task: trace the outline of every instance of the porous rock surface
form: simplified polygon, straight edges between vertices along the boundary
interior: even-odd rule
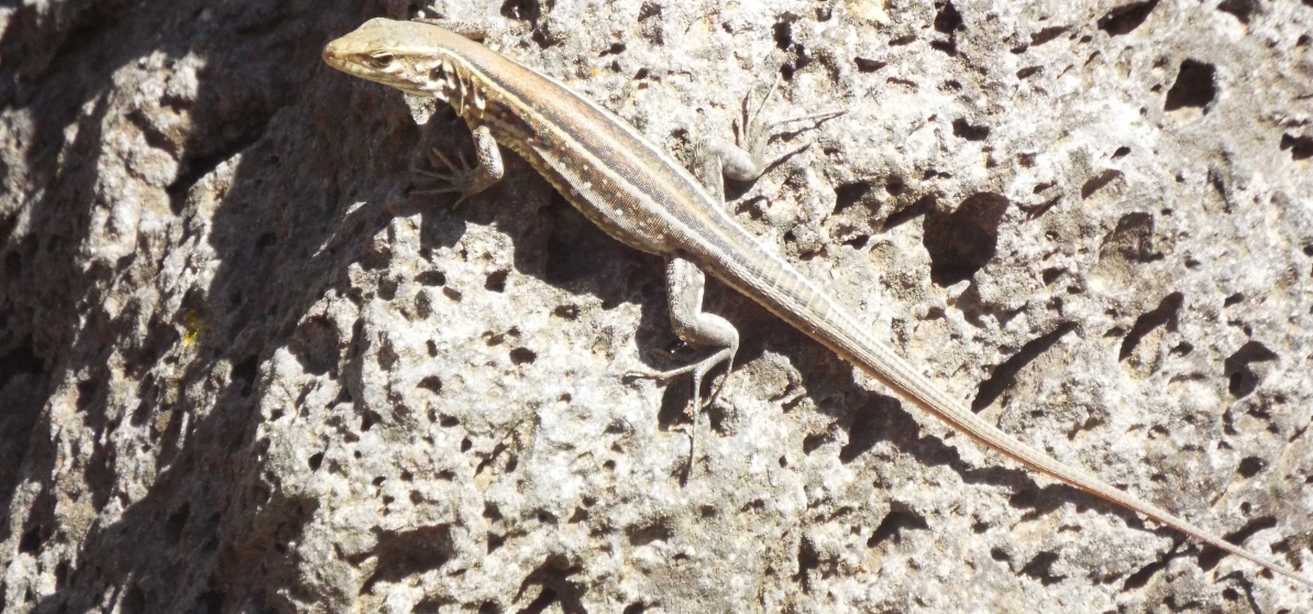
[[[696,455],[690,468],[689,383],[626,379],[626,371],[675,367],[699,355],[679,347],[666,319],[661,261],[607,239],[513,156],[504,183],[453,210],[447,197],[411,193],[426,147],[469,148],[467,132],[450,114],[330,70],[318,59],[322,44],[372,16],[408,17],[412,3],[67,0],[0,6],[0,512],[0,593],[4,612],[244,612],[1307,611],[1310,592],[1007,462],[929,419],[748,300],[713,282],[706,306],[737,324],[745,340],[731,376],[696,428]],[[730,207],[747,227],[851,306],[859,319],[950,392],[1016,436],[1310,576],[1313,568],[1313,2],[1243,0],[1035,3],[836,0],[580,2],[437,2],[435,13],[486,25],[488,43],[590,95],[686,162],[701,135],[729,135],[741,98],[782,77],[769,119],[842,108],[836,120],[788,125],[772,151],[813,143],[751,185],[729,185]]]

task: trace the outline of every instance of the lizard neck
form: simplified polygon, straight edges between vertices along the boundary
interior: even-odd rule
[[[456,113],[473,126],[482,123],[488,107],[488,91],[468,68],[442,55],[437,55],[427,61],[414,64],[414,73],[409,80],[418,90],[417,94],[431,96],[451,106]]]

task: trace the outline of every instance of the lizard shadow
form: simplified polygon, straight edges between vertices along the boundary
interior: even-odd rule
[[[926,467],[945,466],[957,473],[965,484],[1005,487],[1010,491],[1009,504],[1025,511],[1021,520],[1032,520],[1073,502],[1077,512],[1092,509],[1119,516],[1130,526],[1169,535],[1171,530],[1147,526],[1136,514],[1063,483],[1039,484],[1031,470],[999,464],[1004,460],[991,451],[987,467],[965,461],[953,441],[963,442],[966,437],[954,433],[947,439],[926,432],[911,414],[922,410],[908,402],[865,388],[854,376],[859,372],[822,345],[786,324],[752,301],[713,281],[708,288],[708,310],[722,314],[739,328],[743,341],[738,364],[744,364],[768,350],[782,354],[798,369],[810,395],[815,399],[816,410],[829,416],[849,436],[839,451],[839,461],[845,464],[871,462],[863,459],[882,441],[910,454]],[[681,407],[688,398],[687,386],[672,386],[666,393],[672,406]],[[811,455],[815,448],[804,442],[804,452]],[[965,445],[980,445],[968,440]]]

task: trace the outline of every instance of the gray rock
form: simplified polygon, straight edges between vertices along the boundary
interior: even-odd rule
[[[740,327],[745,344],[723,390],[695,428],[685,414],[690,385],[626,379],[625,372],[690,361],[667,325],[660,261],[608,240],[515,157],[503,184],[453,210],[444,199],[407,193],[427,147],[468,148],[468,134],[446,111],[331,71],[318,60],[322,43],[376,14],[404,17],[410,3],[391,1],[345,10],[316,3],[129,3],[75,0],[0,8],[0,256],[0,543],[4,612],[681,611],[1301,611],[1308,591],[1002,460],[925,417],[741,296],[714,284],[706,303]],[[845,108],[847,115],[776,140],[776,151],[813,143],[750,186],[730,186],[731,206],[745,226],[832,290],[871,327],[951,392],[1014,435],[1295,569],[1313,575],[1313,335],[1313,5],[1275,2],[892,3],[778,1],[745,3],[437,3],[438,14],[488,26],[488,43],[594,97],[686,162],[699,135],[730,135],[740,98],[783,76],[771,118]],[[691,431],[699,454],[687,466]]]

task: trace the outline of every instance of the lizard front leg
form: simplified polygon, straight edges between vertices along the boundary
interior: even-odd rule
[[[412,191],[416,194],[456,193],[460,195],[453,206],[457,205],[497,183],[504,175],[504,166],[499,147],[489,128],[485,125],[473,126],[471,132],[474,142],[475,158],[473,162],[467,160],[464,155],[449,157],[436,148],[429,150],[429,161],[434,168],[444,170],[431,170],[413,166],[412,172],[435,180],[436,187]]]

